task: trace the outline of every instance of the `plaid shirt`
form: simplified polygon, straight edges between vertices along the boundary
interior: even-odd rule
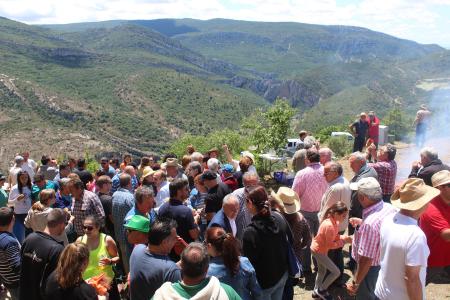
[[[324,173],[323,166],[319,163],[313,163],[308,165],[305,169],[299,171],[296,175],[293,184],[292,189],[297,193],[300,198],[302,211],[311,212],[316,212],[320,211],[321,203],[321,199],[323,195],[328,188],[328,184],[324,177]]]
[[[101,220],[105,217],[105,214],[100,200],[96,194],[90,191],[84,190],[80,200],[72,199],[72,207],[71,205],[72,214],[75,218],[73,224],[76,232],[78,236],[84,235],[83,224],[84,219],[88,216],[92,215]]]
[[[378,180],[380,184],[382,191],[383,195],[390,195],[394,192],[395,186],[395,181],[397,173],[397,166],[396,161],[393,160],[389,161],[381,161],[374,163],[369,163],[368,165],[376,170],[378,176]]]
[[[126,241],[125,233],[125,229],[123,225],[125,217],[134,205],[134,197],[132,193],[126,189],[120,187],[112,196],[112,215],[114,223],[114,227],[115,237],[117,241],[121,244],[125,245]]]
[[[352,256],[358,263],[361,256],[372,258],[372,266],[380,266],[380,229],[383,219],[387,217],[388,215],[396,213],[396,210],[391,204],[381,201],[371,206],[363,209],[363,222],[357,230],[355,230],[352,246]]]

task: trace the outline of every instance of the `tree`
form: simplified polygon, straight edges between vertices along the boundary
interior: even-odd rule
[[[291,120],[294,115],[295,111],[286,100],[277,99],[274,104],[265,111],[259,109],[243,123],[242,127],[250,131],[250,141],[257,147],[257,151],[261,153],[272,149],[277,150],[284,146],[290,129]]]

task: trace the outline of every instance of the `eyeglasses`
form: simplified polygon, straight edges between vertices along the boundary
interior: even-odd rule
[[[83,226],[83,229],[87,231],[91,231],[95,228],[92,226]]]

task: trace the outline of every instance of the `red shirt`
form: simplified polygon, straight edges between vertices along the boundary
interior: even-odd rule
[[[450,205],[445,204],[440,195],[431,201],[427,209],[420,219],[420,226],[426,236],[428,245],[430,250],[430,255],[428,259],[428,267],[435,267],[450,266],[450,242],[446,242],[440,235],[441,232],[446,229],[450,229]]]
[[[370,117],[367,119],[369,124],[368,135],[368,137],[373,139],[375,143],[378,143],[379,133],[379,127],[380,121],[378,117],[374,116],[374,120],[370,120]]]
[[[231,176],[227,178],[222,178],[223,182],[224,183],[233,191],[237,189],[239,187],[238,184],[237,180],[232,176]]]

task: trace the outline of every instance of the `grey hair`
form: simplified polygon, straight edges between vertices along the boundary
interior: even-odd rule
[[[369,194],[364,193],[362,190],[358,190],[358,194],[362,195],[368,198],[370,201],[375,202],[379,202],[383,200],[382,192],[381,187],[379,187],[375,195]]]
[[[396,155],[396,152],[397,150],[395,146],[389,143],[387,144],[386,144],[385,148],[388,155],[388,159],[390,160],[394,160]]]
[[[230,204],[234,201],[235,203],[239,203],[239,201],[237,197],[235,195],[231,194],[227,194],[223,199],[223,207],[226,204]]]
[[[350,157],[354,157],[357,160],[363,163],[364,165],[366,162],[366,154],[365,154],[362,152],[355,152],[351,154]]]
[[[199,152],[193,152],[191,155],[191,159],[192,161],[196,161],[200,163],[203,161],[203,155]]]
[[[329,148],[323,147],[325,148],[321,148],[319,149],[319,153],[321,156],[324,155],[329,156],[331,158],[333,154],[332,150]]]
[[[64,187],[68,186],[72,181],[70,178],[61,178],[59,181],[60,186],[61,188]]]
[[[324,165],[326,166],[330,166],[330,167],[332,171],[336,171],[339,176],[341,176],[343,173],[343,168],[341,164],[340,163],[331,161],[332,162],[328,162]]]
[[[134,195],[135,199],[135,204],[139,203],[140,205],[146,197],[154,197],[154,193],[152,189],[148,187],[143,186],[138,188],[137,188]]]
[[[259,183],[259,175],[257,173],[253,172],[247,172],[243,174],[243,182],[245,182],[249,180],[256,179]]]
[[[214,172],[218,172],[219,168],[219,161],[215,158],[210,158],[207,163],[208,167],[208,169]]]
[[[426,157],[431,160],[435,160],[438,159],[438,155],[437,151],[434,148],[430,147],[425,147],[421,149],[420,154]]]

